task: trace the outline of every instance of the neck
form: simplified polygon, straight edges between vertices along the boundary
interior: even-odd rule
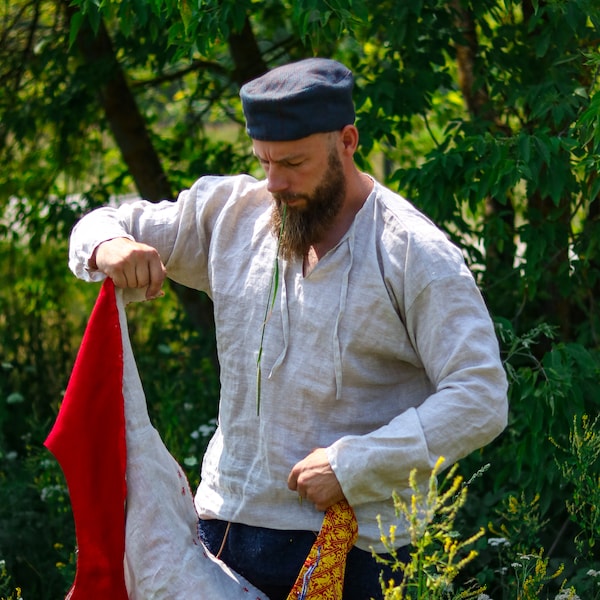
[[[337,244],[348,230],[352,224],[356,215],[362,207],[373,188],[374,182],[369,176],[354,169],[353,175],[347,178],[347,190],[345,199],[341,209],[334,222],[328,231],[324,239],[319,242],[312,245],[311,249],[317,260],[323,256]]]

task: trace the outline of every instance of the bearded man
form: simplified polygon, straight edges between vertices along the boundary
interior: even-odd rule
[[[382,598],[381,581],[402,576],[377,562],[371,552],[383,553],[378,516],[386,533],[393,524],[400,557],[407,557],[409,540],[405,523],[395,514],[392,492],[409,497],[409,473],[416,468],[420,481],[425,482],[440,455],[449,465],[492,440],[505,428],[507,416],[506,380],[491,319],[459,249],[409,202],[357,169],[354,159],[359,140],[352,97],[353,75],[343,64],[327,59],[309,59],[277,68],[242,87],[241,94],[248,134],[267,178],[259,181],[247,175],[201,178],[175,201],[154,204],[142,201],[90,213],[77,224],[72,235],[70,266],[79,277],[96,282],[110,276],[118,287],[146,288],[147,298],[158,296],[165,277],[207,293],[213,299],[221,377],[218,427],[204,456],[201,482],[195,498],[201,534],[208,548],[272,599],[286,598],[320,527],[324,509],[345,498],[353,508],[359,524],[359,537],[347,560],[344,599]],[[275,287],[274,260],[279,271]]]

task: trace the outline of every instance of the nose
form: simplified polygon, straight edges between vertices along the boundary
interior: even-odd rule
[[[282,168],[274,164],[270,164],[267,173],[267,188],[269,192],[274,193],[279,193],[284,191],[288,188],[289,184],[285,175]]]

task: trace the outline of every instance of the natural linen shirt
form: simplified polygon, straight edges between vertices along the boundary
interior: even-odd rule
[[[98,243],[121,235],[156,247],[172,280],[207,293],[213,300],[221,374],[219,424],[205,455],[195,503],[200,516],[278,529],[319,530],[323,515],[287,488],[287,478],[292,467],[316,448],[323,447],[345,495],[359,521],[359,548],[382,551],[378,514],[386,534],[395,523],[397,546],[410,542],[405,527],[393,508],[392,491],[409,498],[408,476],[413,468],[426,480],[440,455],[450,464],[492,440],[505,427],[507,417],[506,382],[493,325],[480,294],[459,250],[423,215],[406,200],[377,183],[342,239],[304,276],[301,260],[280,261],[279,283],[274,307],[266,322],[261,363],[260,411],[257,415],[257,361],[277,246],[270,223],[273,201],[264,182],[244,175],[228,177],[202,177],[175,202],[151,203],[140,201],[113,208],[101,208],[80,220],[72,233],[70,267],[83,280],[102,280],[103,274],[88,270],[88,260]]]

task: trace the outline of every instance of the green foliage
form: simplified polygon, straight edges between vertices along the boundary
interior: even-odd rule
[[[118,66],[145,122],[146,143],[156,152],[173,191],[189,186],[199,175],[244,171],[259,174],[244,129],[238,93],[240,82],[274,65],[312,55],[330,56],[345,61],[356,74],[355,97],[362,144],[357,163],[409,197],[461,246],[494,317],[510,384],[509,428],[494,443],[460,463],[466,474],[489,462],[490,470],[469,484],[469,500],[456,516],[456,531],[506,527],[514,552],[511,584],[497,589],[506,595],[533,573],[549,578],[561,563],[576,589],[596,598],[600,586],[590,584],[586,554],[598,538],[595,497],[597,421],[582,416],[598,414],[600,315],[600,52],[600,7],[595,0],[528,2],[489,0],[469,2],[381,0],[376,7],[364,0],[201,0],[76,1],[20,0],[0,5],[0,273],[4,285],[0,291],[0,557],[26,597],[60,598],[72,580],[74,565],[72,522],[61,472],[40,446],[55,416],[97,287],[76,283],[66,269],[66,238],[81,213],[137,190],[111,115],[100,101]],[[162,300],[130,308],[131,334],[153,421],[195,485],[205,444],[214,425],[218,384],[211,333],[194,329],[171,291]],[[478,554],[462,573],[487,585],[497,580],[498,552],[482,538],[472,543]],[[110,43],[92,65],[80,47],[105,29]],[[14,594],[9,582],[0,594]],[[534,556],[527,565],[519,556]]]
[[[412,494],[410,504],[397,495],[393,496],[397,515],[402,517],[407,524],[411,542],[410,563],[400,564],[395,549],[395,525],[388,534],[382,531],[382,540],[387,552],[391,554],[391,566],[399,571],[400,584],[391,581],[381,583],[387,600],[406,600],[456,598],[473,598],[479,595],[482,589],[473,589],[453,594],[453,584],[458,575],[478,554],[470,548],[485,532],[481,529],[469,538],[462,540],[454,525],[458,512],[466,502],[467,490],[461,476],[455,475],[458,464],[451,468],[444,478],[447,489],[443,486],[438,487],[438,475],[444,462],[443,458],[438,461],[430,476],[426,494],[418,487],[415,470],[411,472],[410,483]],[[381,562],[389,562],[381,558]]]
[[[588,566],[594,564],[592,555],[588,556],[590,561],[584,569],[587,579],[575,576],[569,581],[565,576],[565,566],[545,556],[537,535],[547,523],[540,520],[539,495],[530,501],[512,496],[508,497],[499,511],[500,523],[490,527],[490,532],[503,537],[489,537],[487,549],[478,542],[485,541],[483,528],[467,538],[456,528],[457,516],[464,508],[472,482],[482,476],[480,471],[465,484],[461,476],[456,475],[457,464],[444,477],[442,483],[437,482],[443,459],[432,470],[427,490],[423,490],[417,484],[415,471],[411,472],[410,485],[412,495],[409,503],[395,495],[394,502],[397,512],[406,521],[411,540],[410,561],[402,563],[394,550],[395,526],[391,527],[389,532],[382,531],[381,538],[392,559],[378,558],[399,572],[399,581],[381,581],[386,600],[456,600],[465,598],[515,600],[535,600],[552,597],[556,600],[600,598],[600,572]],[[469,577],[469,568],[475,564],[478,556],[486,551],[496,556],[498,568],[491,572],[481,568],[474,579]],[[593,534],[596,524],[589,525],[596,509],[590,502],[580,508],[578,514],[586,524],[587,534]],[[572,431],[571,453],[582,447],[578,438],[580,431],[576,423]],[[571,471],[569,462],[560,462],[561,467]],[[596,435],[585,425],[588,435]]]
[[[21,588],[14,588],[11,578],[6,569],[5,561],[0,560],[0,600],[22,600],[21,592]]]
[[[543,557],[543,551],[539,552],[520,556],[518,560],[510,565],[515,571],[515,589],[511,596],[520,600],[536,600],[541,597],[543,589],[556,578],[560,576],[563,570],[562,565],[553,572],[548,573],[548,559]]]
[[[507,600],[518,598],[529,598],[552,597],[556,600],[579,599],[592,599],[600,597],[599,573],[593,568],[597,563],[592,555],[571,557],[564,560],[545,556],[540,544],[541,533],[548,523],[540,518],[539,495],[528,502],[522,493],[520,498],[509,496],[497,511],[498,521],[490,524],[489,530],[496,537],[489,537],[487,552],[491,555],[488,567],[480,570],[477,576],[478,581],[488,588],[492,597]],[[580,515],[589,520],[593,515],[589,504],[581,508]],[[572,505],[573,497],[568,496],[566,502],[567,506]],[[568,462],[561,462],[561,468],[568,468]],[[587,528],[586,535],[592,534],[592,529]],[[541,588],[546,588],[544,595]]]
[[[579,486],[594,484],[594,462],[589,460],[594,451],[594,443],[587,444],[583,460],[575,458],[578,452],[570,440],[582,439],[570,426],[584,415],[597,413],[597,383],[600,364],[597,352],[590,352],[578,344],[551,343],[557,333],[556,329],[543,324],[518,337],[508,322],[500,320],[498,327],[509,383],[510,415],[507,431],[487,448],[463,460],[461,470],[467,473],[477,468],[482,458],[491,464],[490,473],[470,484],[469,500],[459,520],[458,528],[477,525],[488,528],[496,540],[501,539],[507,542],[487,546],[482,542],[476,546],[479,554],[467,572],[490,590],[491,597],[496,598],[500,589],[507,600],[512,599],[518,577],[533,563],[525,565],[521,557],[537,553],[541,547],[548,551],[545,557],[539,556],[535,560],[550,561],[544,568],[555,571],[562,563],[566,574],[584,591],[589,589],[590,578],[577,577],[577,571],[594,564],[582,562],[583,554],[576,549],[576,540],[598,535],[593,530],[568,527],[569,507],[573,505],[573,488],[567,482],[576,480]],[[586,505],[581,508],[588,520],[596,514]],[[539,348],[547,345],[550,349],[538,360]],[[557,440],[569,452],[557,453]],[[513,563],[521,565],[518,569],[503,570]],[[590,468],[590,480],[583,475]],[[587,432],[588,440],[595,439]]]
[[[536,356],[539,347],[545,345],[557,335],[556,329],[543,324],[538,326],[521,336],[516,335],[511,325],[505,321],[499,321],[497,331],[503,347],[505,365],[509,379],[510,423],[508,430],[498,446],[500,453],[510,446],[512,454],[511,462],[502,461],[502,467],[496,475],[497,485],[504,485],[510,490],[518,481],[518,488],[532,497],[537,493],[541,494],[543,513],[547,512],[553,499],[557,496],[557,483],[560,477],[554,461],[554,448],[549,438],[566,441],[569,435],[569,425],[575,416],[593,410],[596,403],[596,388],[600,364],[597,353],[589,351],[579,344],[554,343],[540,360]]]
[[[581,531],[574,537],[579,556],[593,559],[600,537],[600,415],[591,421],[586,413],[581,418],[575,417],[571,428],[568,447],[564,448],[557,444],[563,458],[556,458],[556,462],[563,477],[572,487],[572,500],[567,501],[567,508],[570,516],[579,527]]]
[[[40,578],[48,590],[63,590],[73,572],[61,566],[67,565],[74,550],[74,532],[68,497],[60,469],[41,446],[56,413],[87,315],[87,310],[78,305],[81,295],[65,272],[65,245],[47,237],[37,250],[24,250],[25,243],[16,241],[0,242],[0,273],[6,285],[0,292],[0,329],[2,370],[0,377],[0,558],[4,559],[8,570],[23,588],[25,597],[41,593]]]

